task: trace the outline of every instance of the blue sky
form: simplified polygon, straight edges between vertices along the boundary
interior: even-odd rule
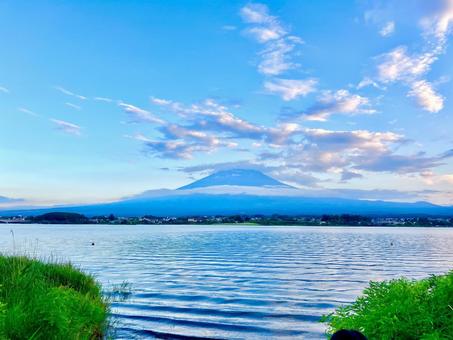
[[[0,205],[74,203],[108,201],[150,189],[175,188],[216,170],[237,167],[258,169],[276,178],[304,189],[322,192],[333,190],[352,197],[412,201],[425,200],[442,204],[453,204],[453,81],[452,45],[453,1],[275,1],[257,2],[235,1],[4,1],[0,3],[0,118]]]

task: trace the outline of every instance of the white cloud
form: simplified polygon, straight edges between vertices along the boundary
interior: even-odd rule
[[[419,55],[408,55],[406,47],[400,46],[391,51],[380,56],[381,62],[378,66],[378,76],[380,81],[386,83],[398,81],[411,81],[424,74],[429,71],[433,62],[437,60],[437,57],[434,53],[430,52],[423,53]]]
[[[180,103],[160,98],[157,102],[170,111],[179,115],[182,113],[187,125],[165,122],[158,129],[164,135],[161,139],[146,144],[158,157],[186,158],[193,152],[209,152],[221,147],[235,148],[239,145],[238,140],[252,140],[260,143],[265,142],[276,147],[284,145],[299,129],[299,125],[294,123],[280,124],[275,127],[269,128],[249,122],[236,116],[224,106],[211,99],[207,99],[200,103],[186,106]],[[183,141],[191,147],[183,148],[178,145]],[[177,152],[169,152],[173,149]]]
[[[80,135],[81,133],[81,128],[80,126],[66,121],[55,119],[50,119],[56,126],[56,128],[68,134],[76,135]]]
[[[311,174],[319,174],[326,178],[337,178],[339,183],[358,178],[369,172],[382,172],[403,174],[420,173],[434,168],[442,164],[449,157],[453,156],[452,150],[437,156],[427,156],[423,153],[413,154],[399,154],[395,151],[409,142],[403,135],[388,131],[379,132],[366,130],[341,131],[324,129],[304,128],[296,123],[278,124],[274,127],[259,125],[238,117],[226,107],[211,99],[195,104],[185,105],[168,99],[158,99],[158,103],[171,112],[179,115],[183,112],[185,125],[167,122],[158,127],[162,137],[151,139],[139,134],[134,138],[144,143],[145,149],[150,154],[161,158],[184,159],[193,159],[196,155],[210,153],[220,148],[233,148],[239,151],[260,152],[255,156],[255,165],[262,164],[271,165],[277,174],[277,169],[286,169],[280,176],[296,176],[303,182],[314,186],[319,181]],[[319,118],[325,119],[334,112],[346,114],[373,113],[367,98],[352,94],[345,90],[340,90],[335,92],[326,91],[320,99],[318,105],[313,108],[312,114],[317,114]],[[247,141],[250,146],[250,150],[239,147]]]
[[[61,86],[55,86],[55,89],[59,91],[64,94],[77,98],[81,100],[86,100],[87,98],[87,97],[80,95],[68,90]]]
[[[270,42],[259,54],[262,58],[262,60],[258,66],[258,71],[263,74],[268,75],[276,76],[281,74],[289,70],[297,68],[300,65],[291,61],[290,54],[295,48],[296,44],[287,39],[280,39],[275,41]]]
[[[395,29],[395,23],[392,21],[390,21],[386,23],[379,32],[379,34],[383,37],[388,37],[392,35],[394,33]]]
[[[67,102],[64,104],[72,108],[77,110],[81,110],[81,107],[78,105],[68,102]]]
[[[93,99],[97,101],[107,102],[109,103],[113,101],[112,99],[105,97],[94,97]]]
[[[431,51],[416,55],[408,55],[406,47],[398,47],[392,51],[381,56],[383,62],[378,65],[378,77],[381,83],[387,83],[400,82],[409,88],[408,96],[416,98],[416,102],[423,110],[431,112],[438,112],[443,109],[443,97],[435,92],[431,83],[422,78],[430,70],[433,63],[437,60],[439,51]]]
[[[356,89],[360,90],[361,89],[370,86],[374,87],[378,89],[385,90],[386,88],[382,86],[380,86],[377,82],[372,79],[368,77],[363,78],[356,87]]]
[[[237,27],[233,25],[223,25],[222,28],[223,30],[228,31],[233,31],[237,29]]]
[[[327,151],[333,153],[339,153],[348,150],[362,150],[368,152],[372,152],[376,154],[385,152],[389,150],[388,145],[392,143],[398,142],[403,140],[403,136],[392,132],[374,132],[366,130],[340,131],[321,129],[315,129],[305,129],[304,134],[307,139],[318,146],[323,152]]]
[[[163,105],[168,105],[172,103],[172,101],[160,98],[152,97],[150,98],[152,99],[150,99],[153,104],[158,105],[165,106]]]
[[[199,151],[208,151],[207,149],[203,149],[196,147],[190,145],[184,141],[165,141],[159,140],[155,141],[152,140],[145,142],[149,152],[159,157],[165,158],[184,159],[193,159],[193,153]]]
[[[268,92],[277,94],[281,96],[283,100],[288,101],[296,99],[301,96],[305,96],[310,93],[315,91],[318,80],[314,79],[294,80],[292,79],[276,79],[268,81],[264,82],[264,87]]]
[[[430,170],[428,170],[421,173],[420,176],[424,184],[428,185],[432,187],[437,187],[442,190],[442,189],[445,190],[445,188],[452,188],[453,184],[453,173],[439,174],[434,172]],[[452,205],[453,203],[453,192],[451,191],[447,193],[451,194],[450,195],[450,201],[446,204]]]
[[[206,145],[212,147],[224,145],[219,138],[212,136],[205,132],[194,129],[190,129],[180,125],[174,124],[168,124],[161,129],[167,139],[180,139],[193,140],[201,142]]]
[[[364,130],[342,131],[323,129],[307,129],[296,123],[278,124],[274,127],[259,125],[238,117],[225,106],[218,103],[211,98],[200,103],[187,105],[165,99],[159,99],[163,107],[179,115],[183,112],[186,125],[167,122],[157,129],[163,134],[161,138],[152,140],[142,136],[135,137],[144,143],[148,152],[158,157],[164,158],[191,159],[198,153],[210,153],[222,147],[237,148],[238,152],[245,150],[237,146],[246,141],[250,142],[251,148],[258,148],[260,153],[255,160],[261,164],[270,164],[287,169],[287,174],[299,172],[302,176],[318,173],[324,176],[336,176],[341,183],[362,176],[364,172],[419,173],[441,165],[446,158],[453,156],[452,150],[438,156],[429,157],[422,153],[414,154],[397,154],[394,150],[409,142],[403,135],[388,131],[379,132]],[[320,98],[318,104],[311,109],[312,118],[325,119],[333,113],[354,114],[360,113],[369,114],[374,112],[369,106],[368,98],[349,93],[346,89],[334,92],[326,91]]]
[[[441,5],[437,11],[433,14],[431,16],[425,17],[421,20],[421,24],[425,31],[425,34],[429,37],[434,37],[437,41],[439,47],[441,47],[445,44],[447,35],[451,33],[453,21],[453,0],[441,0]]]
[[[436,113],[443,109],[444,105],[444,101],[443,97],[436,93],[433,88],[431,83],[424,80],[414,82],[411,86],[411,89],[407,96],[414,97],[419,105],[425,110],[431,112]]]
[[[8,197],[0,195],[0,207],[4,208],[9,207],[17,206],[19,204],[24,204],[25,202],[25,200],[21,198],[16,198]]]
[[[369,108],[370,104],[368,98],[359,95],[353,94],[346,90],[342,89],[335,92],[329,91],[325,91],[323,95],[319,98],[317,103],[301,114],[305,120],[316,121],[325,121],[333,114],[346,114],[350,115],[361,114],[372,114],[376,112],[374,109]]]
[[[251,3],[241,8],[240,13],[243,20],[248,23],[259,24],[267,23],[271,22],[276,19],[269,15],[269,11],[267,6],[263,4],[255,3]]]
[[[266,75],[279,75],[291,69],[297,68],[299,65],[291,61],[291,54],[297,45],[303,42],[301,39],[288,33],[288,32],[279,21],[278,18],[270,15],[267,6],[263,4],[248,4],[241,9],[240,14],[245,23],[252,24],[245,32],[259,43],[264,45],[264,49],[259,53],[261,60],[258,65],[258,71]]]
[[[20,107],[19,106],[18,111],[19,111],[35,117],[39,117],[40,115],[26,108]]]
[[[392,132],[376,132],[365,130],[341,131],[322,129],[305,129],[300,131],[299,136],[303,139],[299,142],[292,140],[283,150],[276,152],[263,152],[260,157],[260,161],[283,164],[289,168],[299,169],[305,172],[310,172],[339,176],[340,181],[348,180],[357,177],[363,171],[397,173],[402,174],[419,173],[441,165],[446,158],[453,156],[452,151],[436,156],[429,157],[422,153],[414,154],[397,154],[394,150],[408,141],[403,136]]]
[[[451,33],[453,20],[453,0],[441,0],[431,7],[435,9],[433,13],[428,13],[421,21],[425,40],[424,47],[421,53],[417,53],[409,54],[405,46],[398,47],[391,51],[380,56],[380,63],[377,67],[378,74],[377,79],[384,84],[397,82],[401,83],[409,88],[408,96],[416,98],[416,102],[423,110],[431,112],[437,112],[443,109],[443,104],[444,98],[435,92],[431,83],[424,79],[426,74],[429,72],[433,64],[445,50],[448,35]],[[383,29],[381,32],[388,31]]]
[[[118,105],[131,117],[133,122],[144,122],[156,124],[165,124],[165,121],[157,117],[148,111],[145,110],[133,105],[121,102]]]
[[[278,39],[282,37],[282,36],[287,33],[279,26],[274,26],[269,27],[254,27],[246,31],[260,43],[265,43],[269,41]]]
[[[165,139],[157,139],[153,140],[141,134],[137,134],[133,138],[142,142],[143,142],[146,147],[146,152],[150,153],[155,156],[162,158],[181,159],[192,159],[195,153],[203,152],[204,153],[210,153],[221,147],[235,148],[237,144],[229,141],[225,142],[197,131],[191,131],[178,126],[173,126],[171,132],[172,136],[167,135]]]
[[[215,151],[216,149],[224,147],[233,149],[238,147],[238,143],[232,139],[233,137],[246,138],[260,138],[264,132],[262,129],[235,116],[231,113],[227,111],[226,107],[220,105],[210,98],[199,104],[194,104],[186,106],[179,103],[164,99],[151,97],[152,103],[159,105],[179,115],[183,113],[185,121],[189,124],[183,125],[160,120],[158,130],[162,133],[162,137],[152,140],[140,135],[133,137],[145,143],[147,152],[162,158],[177,158],[188,159],[192,158],[194,153],[202,152],[207,153]],[[124,110],[140,117],[136,120],[145,122],[149,121],[149,112],[131,105],[123,105]],[[152,121],[156,120],[155,116]]]
[[[9,94],[10,93],[9,89],[3,86],[0,86],[0,92],[2,92],[6,94]]]

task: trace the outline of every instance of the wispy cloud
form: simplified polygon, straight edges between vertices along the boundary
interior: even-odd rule
[[[376,112],[375,110],[370,108],[370,103],[368,98],[356,94],[352,94],[347,90],[342,89],[335,92],[329,91],[325,91],[318,99],[316,104],[302,112],[301,116],[306,120],[317,121],[325,121],[333,114],[345,114],[349,115],[362,114],[371,114]]]
[[[304,143],[294,143],[288,146],[283,150],[276,153],[264,153],[260,156],[262,161],[282,162],[287,166],[306,172],[341,174],[340,180],[345,181],[362,174],[361,171],[397,173],[403,174],[418,173],[440,166],[446,158],[451,157],[450,153],[433,156],[428,156],[424,153],[408,154],[398,154],[393,150],[407,142],[404,136],[390,132],[373,132],[365,130],[341,131],[335,131],[323,129],[304,129],[302,139]]]
[[[409,142],[403,135],[388,131],[376,132],[365,130],[340,131],[336,130],[305,128],[296,123],[278,124],[274,127],[267,127],[239,118],[226,107],[210,99],[197,104],[185,105],[168,99],[159,99],[154,103],[178,115],[182,113],[187,126],[170,123],[163,124],[158,130],[163,134],[158,140],[142,139],[155,156],[166,158],[193,158],[195,153],[209,153],[220,147],[227,147],[229,142],[234,149],[243,140],[260,147],[256,159],[248,165],[259,166],[274,164],[273,167],[283,167],[287,169],[286,177],[299,176],[307,179],[313,177],[313,173],[336,175],[341,182],[363,177],[363,171],[380,172],[412,173],[434,168],[442,164],[443,160],[451,156],[449,152],[435,156],[428,156],[422,153],[412,154],[399,154],[395,150]],[[341,90],[336,92],[326,92],[318,105],[311,110],[311,115],[318,115],[317,119],[324,119],[332,113],[354,114],[359,113],[373,113],[366,98]]]
[[[127,113],[128,113],[131,119],[131,121],[136,123],[139,122],[145,122],[149,123],[158,124],[160,125],[165,123],[165,121],[154,115],[150,112],[141,108],[138,107],[131,104],[120,102],[118,105]]]
[[[25,199],[18,198],[14,198],[3,196],[0,195],[0,204],[13,203],[23,202],[24,200]]]
[[[237,27],[233,25],[223,25],[222,28],[223,30],[228,31],[233,31],[237,29]]]
[[[78,105],[68,102],[66,102],[65,105],[72,108],[77,110],[81,110],[81,107]]]
[[[353,170],[345,170],[341,171],[341,180],[342,182],[346,182],[356,178],[363,178],[364,176],[358,172]]]
[[[411,89],[408,94],[408,96],[415,97],[418,104],[425,110],[433,113],[438,112],[443,109],[444,105],[444,99],[441,95],[437,94],[433,88],[432,84],[424,80],[420,80],[412,83],[411,85]]]
[[[161,106],[165,105],[169,105],[173,102],[172,101],[165,99],[155,97],[151,97],[150,99],[153,104],[157,105],[161,105]]]
[[[360,165],[357,165],[356,168],[364,170],[379,172],[388,172],[411,173],[419,173],[442,165],[443,158],[440,156],[429,157],[422,153],[410,155],[403,155],[386,153],[378,156],[380,157],[372,157],[363,160]]]
[[[293,62],[290,53],[294,51],[296,45],[302,43],[302,41],[295,37],[288,37],[288,39],[280,39],[272,42],[267,45],[259,54],[261,56],[262,60],[257,69],[262,73],[266,75],[279,75],[289,70],[299,67],[298,63]]]
[[[428,52],[417,55],[408,55],[406,47],[401,46],[381,56],[382,61],[378,66],[378,74],[379,80],[383,83],[401,82],[410,89],[408,96],[416,98],[416,102],[423,109],[430,112],[439,112],[443,107],[443,97],[436,92],[431,84],[422,78],[430,69],[432,64],[438,59],[438,52]]]
[[[423,75],[430,70],[431,66],[437,59],[436,53],[432,52],[428,52],[420,54],[409,55],[406,46],[400,46],[387,53],[383,54],[378,58],[381,62],[378,66],[378,76],[380,81],[386,83],[401,81],[410,82]]]
[[[6,94],[9,94],[10,93],[9,89],[3,86],[0,86],[0,92],[2,92]]]
[[[383,37],[389,37],[394,34],[395,28],[395,22],[393,21],[389,21],[383,26],[379,32],[379,34]]]
[[[161,119],[147,111],[139,108],[130,104],[120,104],[126,112],[133,115],[135,122],[150,122],[159,124],[157,128],[162,137],[151,139],[141,134],[134,136],[134,139],[144,142],[147,152],[162,158],[175,158],[188,159],[192,158],[194,153],[204,152],[209,153],[223,147],[230,148],[235,148],[239,145],[228,136],[224,135],[225,131],[247,134],[260,132],[258,127],[254,132],[254,127],[246,122],[236,118],[227,112],[223,112],[223,107],[211,100],[207,100],[202,104],[194,104],[190,106],[185,106],[180,103],[168,100],[153,97],[151,100],[155,105],[163,106],[172,112],[184,116],[187,121],[185,125],[174,123]]]
[[[440,3],[441,4],[436,11],[429,16],[422,18],[421,25],[424,30],[424,32],[428,39],[433,38],[438,46],[443,46],[446,42],[447,36],[451,33],[453,24],[453,0],[441,0]]]
[[[195,152],[211,152],[219,148],[229,148],[241,150],[238,146],[240,140],[265,141],[271,145],[282,145],[297,132],[299,125],[290,123],[277,125],[276,127],[268,128],[237,117],[225,106],[218,103],[212,99],[208,99],[196,104],[186,105],[170,100],[153,98],[152,102],[184,118],[185,125],[163,121],[158,129],[162,135],[161,139],[153,140],[147,140],[147,147],[160,157],[181,158],[191,158]]]
[[[356,87],[357,90],[368,87],[370,86],[379,89],[384,90],[386,89],[385,86],[382,86],[372,79],[368,77],[363,78]]]
[[[298,124],[291,123],[279,124],[275,127],[266,127],[246,120],[239,117],[232,112],[225,106],[218,103],[212,99],[207,99],[200,103],[187,106],[173,101],[168,101],[167,108],[171,111],[184,117],[189,123],[192,128],[201,131],[209,131],[220,134],[228,138],[259,140],[264,140],[271,144],[284,144],[286,140],[296,133],[299,128]]]
[[[250,3],[241,8],[240,15],[242,19],[248,26],[243,32],[264,47],[258,53],[260,60],[257,66],[258,71],[268,78],[264,83],[264,88],[266,92],[276,94],[282,97],[283,100],[288,101],[293,100],[312,92],[316,91],[316,87],[318,80],[313,78],[303,79],[287,79],[271,78],[281,75],[299,67],[300,65],[294,61],[297,46],[303,43],[302,39],[292,34],[281,22],[278,17],[271,15],[268,8],[265,4],[257,3]]]
[[[41,116],[40,115],[33,111],[26,108],[20,107],[19,106],[18,111],[19,111],[27,114],[31,116],[37,117]]]
[[[270,15],[268,7],[266,5],[258,3],[251,3],[241,8],[240,14],[244,22],[251,26],[245,30],[245,33],[264,46],[263,50],[258,53],[261,58],[258,69],[262,74],[273,76],[279,75],[287,71],[298,67],[299,65],[292,61],[292,53],[298,45],[303,42],[300,38],[290,34],[283,26],[280,22],[277,17]]]
[[[315,79],[296,80],[288,79],[275,79],[264,82],[264,87],[269,93],[273,93],[281,96],[283,100],[288,101],[296,99],[301,96],[305,96],[310,93],[316,91],[316,86],[319,82]]]
[[[241,16],[246,23],[259,24],[266,24],[274,22],[275,18],[269,15],[269,11],[267,6],[263,4],[257,3],[251,3],[241,8],[240,13]]]
[[[381,154],[389,151],[390,144],[404,141],[404,136],[391,132],[374,132],[366,130],[338,131],[339,130],[317,129],[312,128],[304,130],[304,134],[307,141],[311,143],[318,150],[322,152],[329,152],[343,154],[347,154],[347,151],[361,150],[365,153]],[[334,159],[333,157],[325,157],[325,160]]]
[[[210,153],[221,147],[228,147],[233,148],[237,146],[236,143],[229,141],[226,142],[214,137],[195,131],[186,130],[180,127],[173,127],[173,132],[167,132],[167,137],[162,139],[151,139],[141,134],[136,134],[133,138],[144,143],[146,152],[151,154],[160,158],[181,159],[192,159],[195,153],[203,152],[204,153]],[[168,136],[173,133],[172,137]]]
[[[85,100],[88,98],[79,94],[77,94],[61,86],[55,86],[55,89],[66,95],[71,96],[77,98],[81,100]]]
[[[433,185],[437,184],[444,185],[453,185],[453,173],[449,174],[437,174],[432,171],[426,171],[420,174],[424,182],[429,185]]]
[[[396,83],[401,83],[409,89],[408,96],[415,98],[415,101],[423,110],[431,112],[438,112],[444,108],[444,100],[443,96],[437,93],[432,84],[425,79],[427,73],[430,71],[433,64],[445,51],[448,34],[450,34],[453,21],[453,0],[444,0],[439,2],[439,6],[435,6],[436,10],[432,13],[428,13],[421,21],[421,25],[423,29],[423,36],[425,40],[424,47],[421,52],[415,53],[409,53],[407,46],[400,46],[378,57],[377,78],[380,82],[385,84]]]
[[[194,152],[199,151],[205,151],[188,144],[183,141],[175,140],[177,141],[155,140],[151,139],[141,134],[138,134],[133,137],[137,140],[143,142],[146,147],[146,152],[150,153],[155,156],[163,158],[178,159],[191,159]]]
[[[94,97],[93,99],[97,101],[107,102],[109,103],[113,101],[111,98],[103,97]]]
[[[50,121],[54,123],[57,129],[65,133],[73,135],[77,135],[77,136],[81,134],[81,126],[65,121],[51,118]]]

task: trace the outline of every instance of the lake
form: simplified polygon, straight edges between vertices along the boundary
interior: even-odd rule
[[[129,282],[132,292],[128,299],[114,303],[112,311],[116,326],[116,338],[120,339],[187,336],[187,338],[244,339],[296,338],[324,339],[324,325],[319,322],[320,315],[330,312],[337,306],[353,301],[370,280],[383,280],[403,276],[418,278],[445,272],[453,268],[453,229],[432,228],[334,227],[192,226],[11,225],[0,225],[0,251],[4,253],[25,253],[49,259],[69,260],[94,275],[108,289],[125,281]]]

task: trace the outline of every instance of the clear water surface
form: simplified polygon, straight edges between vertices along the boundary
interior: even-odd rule
[[[0,253],[26,253],[40,257],[71,261],[95,276],[108,288],[126,281],[131,285],[132,293],[127,300],[113,303],[112,312],[116,322],[116,337],[120,339],[143,338],[183,338],[246,339],[282,339],[286,338],[309,339],[324,338],[324,325],[318,321],[320,316],[333,310],[336,306],[353,301],[370,280],[381,280],[403,276],[418,278],[437,273],[443,273],[453,268],[453,229],[429,228],[387,228],[325,227],[189,226],[0,225]]]

